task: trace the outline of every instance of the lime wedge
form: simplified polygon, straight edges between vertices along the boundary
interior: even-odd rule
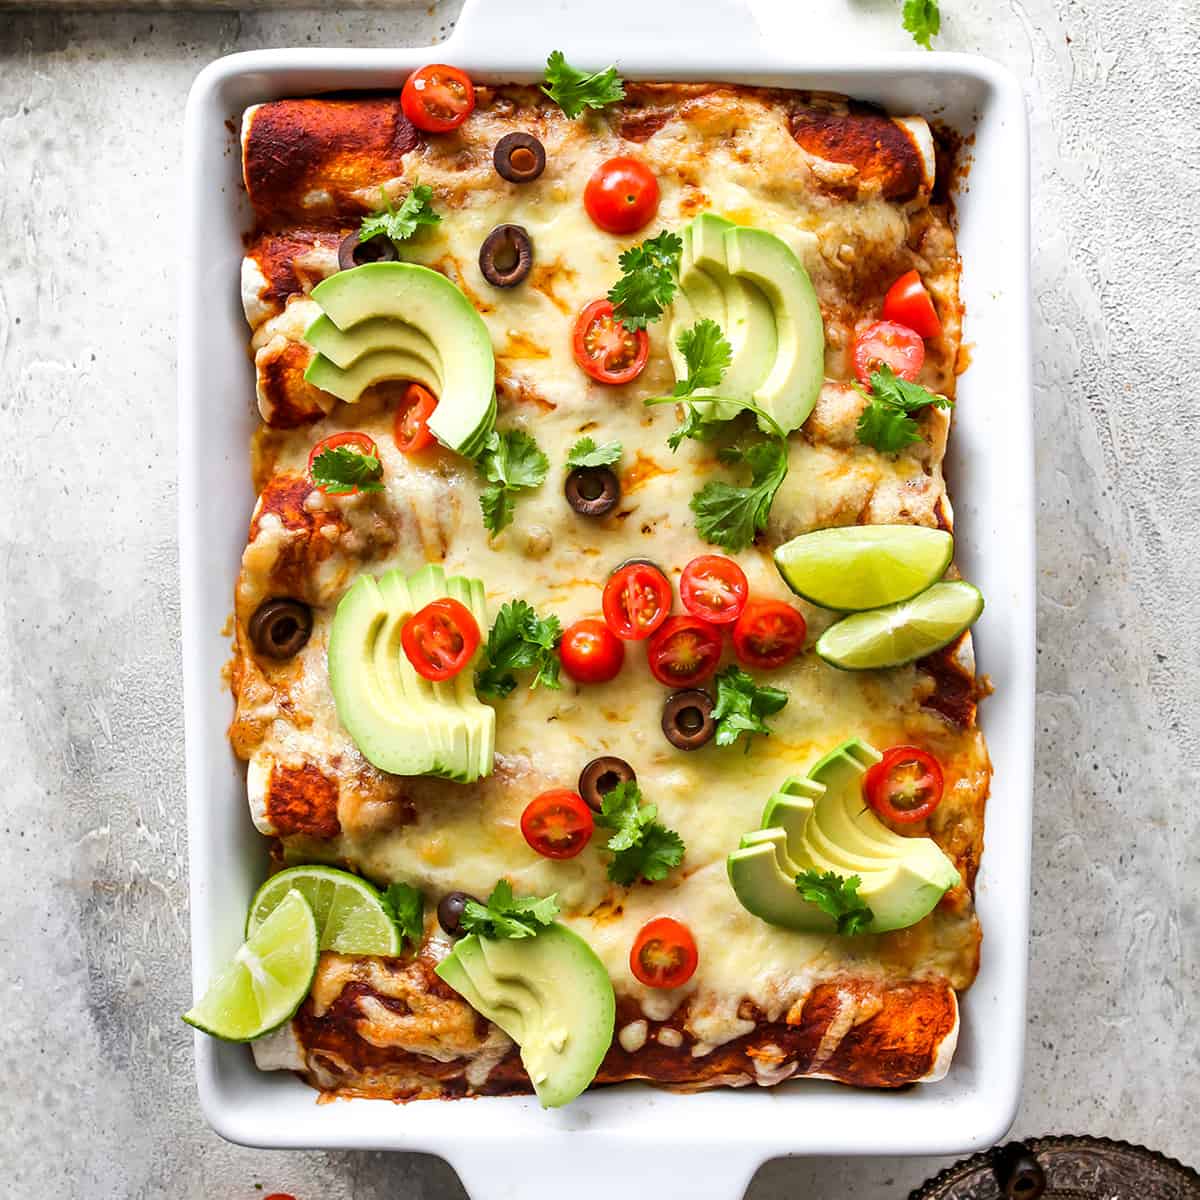
[[[796,537],[775,550],[774,559],[782,577],[794,592],[818,606],[841,611],[855,612],[895,604],[917,595],[941,578],[953,557],[953,537],[943,530],[911,525],[860,525],[819,530]]]
[[[978,618],[984,607],[983,597],[977,588],[963,581],[936,583],[914,598],[896,605],[848,616],[829,627],[817,641],[815,648],[820,657],[835,667],[847,670],[862,670],[899,666],[931,653],[952,642]]]
[[[363,879],[348,872],[325,866],[298,866],[280,872],[266,881],[255,896],[247,915],[246,934],[248,940],[293,889],[301,893],[310,906],[316,923],[320,949],[347,954],[397,956],[401,953],[402,939],[379,891]]]
[[[308,993],[316,970],[319,955],[317,929],[311,908],[298,890],[287,892],[270,916],[238,950],[231,964],[212,981],[204,996],[182,1019],[186,1022],[221,1040],[244,1042],[260,1037],[283,1024],[296,1012]]]

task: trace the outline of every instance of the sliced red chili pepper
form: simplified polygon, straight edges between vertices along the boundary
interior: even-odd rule
[[[863,791],[868,804],[881,816],[892,821],[907,824],[920,822],[932,814],[941,802],[944,789],[943,773],[937,759],[925,750],[909,745],[899,745],[887,750],[880,761],[869,768],[863,779]]]
[[[435,441],[427,423],[437,406],[439,400],[420,384],[409,384],[395,412],[393,422],[393,436],[397,448],[407,455],[413,455],[429,447]]]

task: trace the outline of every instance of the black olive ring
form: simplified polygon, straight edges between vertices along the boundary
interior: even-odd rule
[[[378,234],[364,242],[360,241],[359,232],[355,231],[345,236],[340,243],[338,249],[339,270],[349,270],[368,263],[397,261],[399,256],[395,246],[385,234]]]
[[[604,516],[616,506],[620,498],[620,486],[616,474],[607,467],[576,467],[567,475],[564,490],[567,501],[573,510],[583,516],[594,517]]]
[[[673,693],[665,703],[662,718],[662,729],[669,742],[680,750],[691,751],[699,748],[713,738],[716,728],[713,716],[714,702],[708,693],[699,689],[689,689]]]
[[[308,605],[290,598],[279,598],[266,601],[257,608],[249,623],[248,632],[255,648],[261,655],[280,660],[291,658],[301,650],[311,635],[313,622],[312,613]]]
[[[507,181],[517,183],[531,182],[541,176],[546,164],[545,148],[538,138],[526,132],[519,131],[507,134],[498,141],[494,149],[493,160],[496,171]]]
[[[527,232],[523,227],[513,224],[503,224],[496,227],[485,239],[480,250],[479,265],[484,278],[495,287],[506,288],[515,286],[523,281],[529,273],[533,259],[532,244]]]
[[[592,760],[582,769],[578,783],[579,794],[593,811],[598,812],[602,811],[603,798],[616,787],[625,782],[636,783],[636,773],[629,763],[617,756],[602,756]]]

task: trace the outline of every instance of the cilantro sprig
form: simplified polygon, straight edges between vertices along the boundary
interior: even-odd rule
[[[541,90],[560,107],[568,118],[575,119],[587,108],[599,110],[624,98],[624,85],[614,64],[601,71],[588,72],[569,65],[561,51],[555,50],[548,56],[544,83]]]
[[[807,869],[796,876],[795,886],[803,899],[816,905],[836,921],[838,934],[851,936],[862,933],[874,918],[873,912],[856,893],[862,882],[859,875],[842,876],[833,871],[819,872],[813,869]]]
[[[586,436],[577,441],[571,448],[568,454],[567,463],[568,468],[593,468],[611,466],[619,460],[623,452],[623,447],[619,440],[598,445],[593,438]]]
[[[414,186],[398,206],[392,204],[385,191],[381,191],[384,209],[363,219],[359,233],[359,242],[363,243],[379,235],[387,236],[393,243],[400,243],[412,237],[419,227],[438,224],[442,217],[432,209],[433,190],[428,186],[419,184]]]
[[[781,689],[759,684],[737,665],[731,664],[715,677],[717,700],[712,715],[716,726],[715,741],[718,746],[732,746],[743,734],[747,734],[746,749],[748,753],[754,734],[769,735],[771,731],[764,719],[779,712],[788,702],[788,694]]]
[[[746,548],[765,529],[773,500],[788,471],[787,440],[773,438],[767,441],[754,443],[745,448],[734,446],[724,448],[718,456],[725,463],[742,463],[750,468],[752,481],[746,486],[737,486],[721,481],[711,481],[692,497],[690,505],[695,516],[697,530],[704,539],[734,553]]]
[[[496,884],[485,905],[473,899],[466,901],[459,924],[465,932],[492,939],[521,939],[534,936],[542,929],[553,923],[560,911],[556,894],[544,897],[514,895],[511,884],[503,877]]]
[[[912,414],[930,406],[947,409],[953,405],[947,397],[932,392],[920,385],[900,378],[887,364],[881,364],[871,375],[871,388],[867,404],[859,418],[856,431],[859,442],[886,453],[897,453],[909,445],[923,440]]]
[[[927,49],[932,49],[931,39],[940,32],[940,12],[938,0],[905,0],[902,17],[904,29],[910,33],[916,43]]]
[[[379,456],[343,445],[324,449],[313,461],[310,472],[312,483],[328,495],[341,495],[351,493],[356,489],[360,492],[383,492],[383,469]]]
[[[645,328],[647,324],[659,318],[671,302],[678,287],[678,276],[683,242],[677,234],[664,230],[654,237],[624,251],[617,259],[623,274],[606,296],[614,308],[613,316],[626,328],[633,331]]]
[[[535,674],[530,684],[530,691],[540,685],[553,689],[561,688],[559,673],[560,662],[556,652],[562,633],[561,623],[555,614],[541,619],[527,601],[517,600],[503,604],[489,633],[485,649],[485,664],[476,672],[475,687],[481,694],[502,697],[509,696],[518,684],[513,671],[535,669]]]
[[[643,804],[640,790],[635,781],[623,781],[604,795],[601,812],[596,818],[596,824],[615,832],[606,844],[614,856],[608,867],[609,880],[629,887],[640,878],[648,882],[663,880],[682,860],[686,848],[679,834],[658,822],[656,805]]]
[[[549,469],[549,460],[529,434],[519,430],[493,431],[476,461],[477,469],[481,477],[491,485],[479,496],[485,528],[494,536],[511,523],[514,515],[514,493],[535,488],[544,481]]]
[[[420,945],[424,934],[424,898],[422,893],[411,885],[401,882],[391,884],[386,890],[383,897],[384,906],[399,928],[402,942],[408,941],[414,948]]]

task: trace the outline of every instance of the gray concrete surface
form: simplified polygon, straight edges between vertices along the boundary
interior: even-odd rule
[[[0,858],[0,975],[5,1076],[0,1095],[0,1194],[230,1200],[283,1189],[304,1200],[447,1199],[463,1194],[449,1167],[430,1157],[369,1154],[267,1154],[228,1146],[204,1127],[193,1094],[190,1037],[176,1017],[188,1002],[186,873],[176,581],[173,249],[181,107],[193,73],[210,58],[237,49],[293,43],[364,45],[431,42],[451,26],[458,5],[380,13],[11,15],[0,26],[0,769],[5,803]],[[946,0],[942,48],[984,51],[1024,78],[1034,129],[1036,369],[1040,529],[1040,653],[1034,939],[1027,1085],[1017,1131],[1087,1130],[1143,1142],[1200,1161],[1198,834],[1200,785],[1200,468],[1197,464],[1196,299],[1200,293],[1199,6],[1192,0],[1135,5],[1116,0],[1003,0],[993,6]],[[752,1199],[900,1197],[939,1165],[928,1160],[771,1162],[751,1186]],[[904,47],[895,0],[825,0],[821,35],[850,31],[865,44]],[[807,7],[754,2],[777,37],[805,37]]]

